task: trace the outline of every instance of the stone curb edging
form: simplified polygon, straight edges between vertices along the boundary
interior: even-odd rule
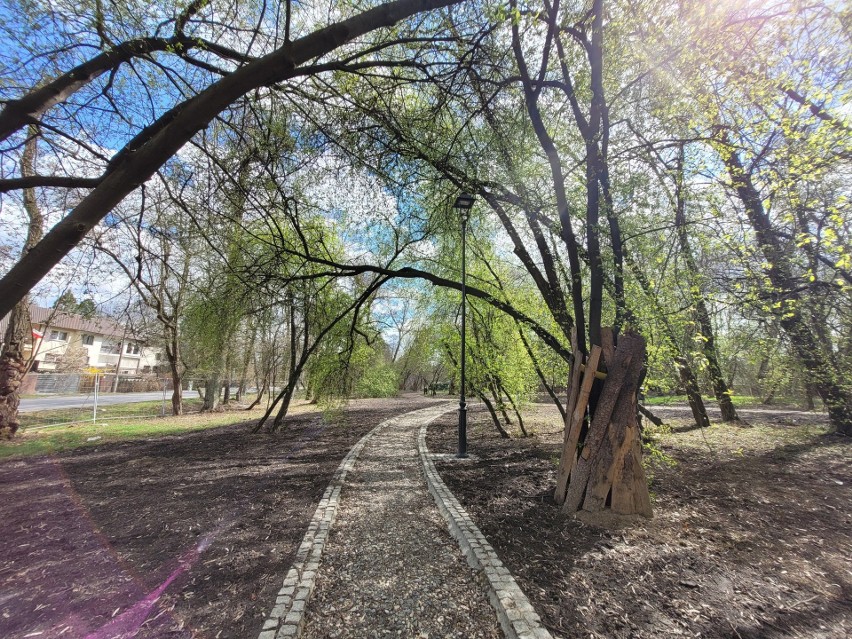
[[[394,425],[404,418],[415,417],[422,412],[429,423],[450,409],[445,403],[405,413],[381,422],[361,438],[349,451],[333,475],[313,516],[293,562],[277,595],[275,604],[264,622],[258,639],[290,639],[300,636],[304,623],[305,611],[315,586],[317,572],[329,531],[336,517],[342,487],[348,473],[353,467],[358,457],[368,440],[381,429]],[[440,408],[439,414],[431,414]]]
[[[438,474],[426,444],[427,422],[421,426],[418,438],[418,450],[429,490],[435,500],[439,510],[448,523],[451,535],[457,540],[469,564],[477,573],[487,592],[490,601],[497,613],[500,624],[507,639],[553,639],[551,633],[542,627],[540,618],[521,589],[484,536]]]

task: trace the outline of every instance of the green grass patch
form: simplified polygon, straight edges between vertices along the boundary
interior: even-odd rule
[[[795,400],[788,398],[776,398],[772,404],[767,405],[762,402],[762,398],[757,396],[741,395],[731,395],[732,402],[736,408],[775,408],[782,409],[786,407],[797,407],[798,405]],[[688,405],[688,401],[686,395],[673,395],[669,396],[646,397],[641,403],[648,406]],[[715,397],[709,396],[702,397],[706,405],[711,406],[715,405],[716,401]]]
[[[827,440],[826,436],[832,433],[833,429],[829,425],[809,424],[783,425],[761,422],[753,422],[745,428],[736,424],[714,423],[709,429],[691,429],[687,431],[662,433],[658,440],[663,447],[675,445],[683,449],[708,451],[708,447],[722,459],[727,458],[769,454],[775,457],[782,457],[799,454],[803,450],[810,448],[820,449],[828,444],[839,445],[833,440]]]
[[[175,435],[257,419],[264,413],[260,407],[252,411],[232,410],[220,413],[201,414],[197,413],[179,416],[140,418],[128,417],[114,420],[82,423],[38,429],[23,429],[12,441],[0,441],[0,459],[9,459],[59,453],[87,446],[97,446],[111,442]]]
[[[99,420],[134,417],[160,417],[172,415],[172,405],[169,397],[164,406],[161,400],[98,406],[97,416]],[[94,407],[90,406],[45,410],[20,413],[20,417],[22,428],[30,428],[62,423],[84,421],[92,421]],[[199,411],[203,402],[198,398],[184,399],[184,411],[188,413]]]

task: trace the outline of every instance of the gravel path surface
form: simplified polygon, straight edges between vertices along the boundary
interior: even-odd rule
[[[502,638],[495,612],[447,528],[425,484],[417,451],[417,435],[423,417],[404,419],[380,431],[368,441],[346,482],[336,520],[331,530],[317,576],[316,587],[307,609],[306,621],[302,637],[309,639],[327,637],[476,638]]]

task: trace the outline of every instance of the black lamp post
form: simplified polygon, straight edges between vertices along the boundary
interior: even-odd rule
[[[467,427],[466,390],[466,371],[465,367],[466,361],[466,227],[470,212],[475,200],[474,195],[463,193],[457,197],[453,206],[460,211],[462,242],[462,271],[461,290],[462,294],[461,317],[461,377],[460,390],[458,439],[458,458],[467,458]]]

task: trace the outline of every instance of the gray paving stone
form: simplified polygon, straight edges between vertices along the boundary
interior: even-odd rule
[[[419,452],[425,476],[441,513],[447,521],[451,533],[459,542],[469,563],[479,569],[491,602],[495,608],[506,636],[510,639],[553,639],[552,635],[540,625],[540,619],[510,573],[466,511],[461,506],[440,478],[426,446],[426,428],[424,424],[418,438]]]
[[[426,426],[422,425],[414,440],[417,445],[417,454],[428,489],[442,517],[447,521],[452,535],[457,541],[467,561],[475,570],[475,581],[481,584],[496,611],[505,635],[510,639],[552,639],[550,633],[540,626],[540,619],[467,512],[458,502],[441,479],[426,446]],[[292,569],[288,573],[271,612],[258,639],[291,639],[300,636],[307,620],[311,620],[311,601],[315,580],[321,578],[324,568],[323,554],[326,545],[333,537],[330,532],[338,514],[342,491],[348,473],[357,467],[359,456],[377,432],[385,428],[411,428],[409,414],[404,417],[385,421],[366,435],[351,449],[338,468],[324,493],[297,553]],[[432,408],[414,413],[428,414],[432,410],[431,420],[441,412]],[[406,574],[417,567],[410,564],[402,573]],[[413,612],[402,612],[403,616],[410,616]],[[369,636],[376,635],[377,628]],[[381,606],[375,612],[382,612]]]

